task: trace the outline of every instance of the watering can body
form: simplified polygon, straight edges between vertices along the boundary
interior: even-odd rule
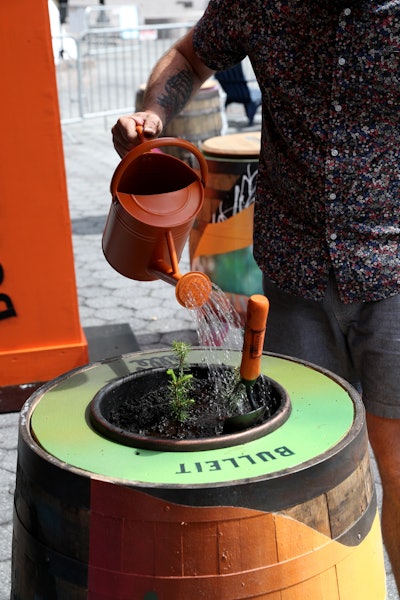
[[[178,262],[180,258],[196,216],[200,210],[204,200],[204,189],[207,172],[206,162],[198,149],[187,141],[171,138],[163,138],[144,142],[125,156],[115,170],[111,183],[112,202],[103,235],[103,251],[106,258],[113,268],[123,275],[136,280],[146,281],[159,278],[158,270],[171,266],[171,242]],[[200,164],[200,174],[178,158],[159,151],[158,147],[182,145],[194,153]]]

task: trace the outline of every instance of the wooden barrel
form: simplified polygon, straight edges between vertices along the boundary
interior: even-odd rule
[[[202,271],[225,292],[237,310],[244,325],[248,297],[253,294],[262,293],[262,275],[253,257],[253,226],[254,204],[260,145],[260,132],[250,132],[209,138],[200,146],[207,161],[209,172],[203,207],[196,219],[195,223],[190,235],[190,257],[192,270]]]
[[[20,422],[14,520],[11,599],[126,600],[249,599],[384,600],[386,592],[382,545],[375,491],[370,467],[364,409],[358,395],[342,379],[312,366],[286,357],[264,354],[261,369],[288,390],[292,404],[292,413],[281,427],[262,438],[237,446],[206,451],[162,452],[123,446],[98,434],[90,425],[86,410],[97,391],[112,380],[146,368],[171,366],[173,359],[168,349],[128,355],[77,369],[41,387],[23,407]],[[193,349],[189,358],[191,363],[204,362],[206,349]],[[240,352],[232,352],[232,364],[239,364]]]
[[[195,96],[175,118],[167,124],[163,132],[163,136],[178,137],[187,140],[196,145],[198,145],[203,141],[212,136],[216,136],[221,134],[223,124],[222,121],[220,96],[217,84],[213,81],[209,80],[203,84],[199,91]],[[171,148],[168,152],[192,164],[193,156],[181,149]],[[137,92],[136,97],[136,111],[142,110],[144,91],[145,93],[145,85],[142,85]]]

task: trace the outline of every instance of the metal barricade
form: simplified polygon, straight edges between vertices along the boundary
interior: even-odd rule
[[[145,25],[130,27],[108,27],[106,23],[99,27],[88,27],[78,36],[67,35],[53,36],[53,44],[61,120],[65,124],[87,118],[131,112],[135,109],[135,95],[141,84],[147,81],[152,68],[158,59],[168,50],[171,45],[192,27],[192,23],[180,23]]]

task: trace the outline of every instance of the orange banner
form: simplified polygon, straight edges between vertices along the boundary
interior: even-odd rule
[[[216,223],[211,223],[207,225],[194,252],[193,258],[204,255],[212,255],[223,254],[253,245],[253,230],[254,202],[250,206],[233,216],[223,221]]]

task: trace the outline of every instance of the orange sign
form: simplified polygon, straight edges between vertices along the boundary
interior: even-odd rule
[[[88,362],[87,343],[79,320],[61,131],[47,0],[20,0],[12,3],[0,3],[0,54],[2,58],[2,93],[0,97],[1,140],[2,150],[0,167],[0,386],[48,380],[64,372]]]

